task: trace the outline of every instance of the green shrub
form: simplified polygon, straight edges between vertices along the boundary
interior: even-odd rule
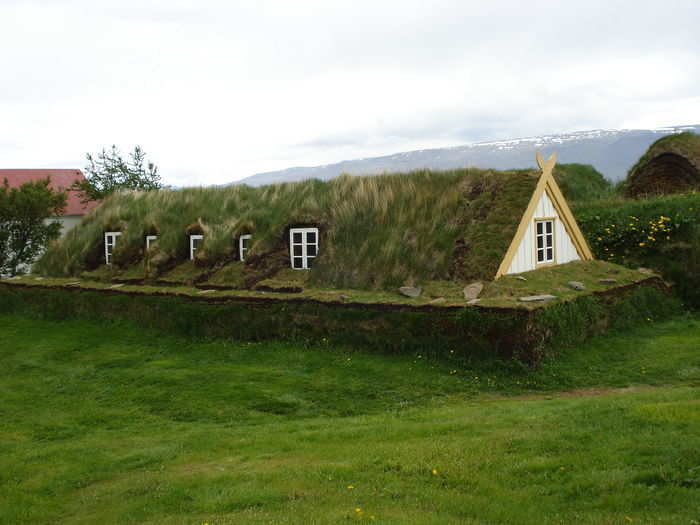
[[[696,307],[700,306],[700,196],[697,192],[638,200],[625,200],[621,199],[580,204],[575,209],[578,222],[586,236],[594,253],[597,258],[631,267],[646,266],[658,271],[674,284],[680,296],[690,305]]]

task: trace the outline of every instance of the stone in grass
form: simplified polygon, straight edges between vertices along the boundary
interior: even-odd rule
[[[340,295],[339,298],[344,301],[347,301],[351,299],[351,296],[345,295]]]
[[[197,295],[202,295],[212,293],[216,291],[217,290],[211,289],[205,289],[207,290],[202,290],[198,292],[197,291]]]
[[[123,287],[124,285],[124,283],[117,283],[119,284],[114,284],[109,287],[110,289],[114,289]]]
[[[70,287],[76,287],[80,286],[80,281],[73,281],[75,282],[71,282],[65,283],[65,285],[63,286]]]
[[[543,295],[539,295],[520,297],[518,300],[522,302],[541,302],[548,301],[554,299],[556,299],[556,296],[545,294]]]
[[[468,300],[466,304],[472,306],[470,305],[475,305],[480,302],[481,299],[476,298],[474,299]]]
[[[422,291],[421,288],[411,287],[409,286],[399,287],[399,292],[403,295],[408,297],[415,298],[420,296]]]
[[[35,277],[34,280],[36,281],[40,281],[44,279],[43,277]]]
[[[483,284],[480,282],[477,282],[470,284],[464,288],[463,292],[465,300],[469,301],[477,298],[483,289]]]
[[[643,267],[639,267],[638,270],[638,272],[650,275],[654,273],[655,272],[651,269]]]
[[[446,302],[446,301],[445,297],[439,297],[430,301],[429,304],[440,304]]]
[[[578,291],[582,291],[585,290],[585,286],[582,282],[576,281],[569,281],[566,285],[573,289]]]
[[[614,284],[618,282],[617,279],[607,278],[603,278],[605,279],[599,279],[599,281],[598,282],[602,284]]]
[[[521,281],[527,281],[527,279],[523,276],[518,275],[514,278]]]

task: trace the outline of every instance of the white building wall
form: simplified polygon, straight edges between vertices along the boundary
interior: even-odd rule
[[[51,223],[57,220],[61,224],[61,228],[60,237],[64,236],[66,233],[78,224],[79,224],[82,219],[83,215],[68,215],[66,216],[61,216],[57,218],[53,217],[51,218],[45,219],[44,223],[47,224]]]
[[[536,264],[534,224],[536,219],[555,218],[555,255],[556,265],[580,259],[575,247],[546,190],[542,195],[530,223],[506,274],[520,273],[536,269]]]

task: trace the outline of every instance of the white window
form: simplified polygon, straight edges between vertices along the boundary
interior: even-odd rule
[[[290,249],[291,267],[294,269],[310,269],[315,258],[318,252],[318,228],[292,228],[290,231]]]
[[[117,242],[117,238],[122,235],[122,232],[106,232],[104,237],[105,241],[105,261],[107,265],[112,265],[112,255]]]
[[[203,241],[203,235],[190,235],[190,260],[194,260],[195,254],[200,247]]]
[[[245,255],[250,247],[252,236],[251,234],[240,235],[239,242],[239,259],[243,262],[245,259]]]
[[[536,258],[537,264],[545,264],[554,263],[555,259],[554,240],[554,219],[548,219],[546,220],[539,220],[535,222],[536,228]]]
[[[147,252],[149,250],[152,243],[156,241],[158,237],[155,235],[147,235],[146,238],[146,248]]]

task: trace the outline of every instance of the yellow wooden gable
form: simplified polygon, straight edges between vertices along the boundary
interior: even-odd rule
[[[593,255],[553,175],[553,169],[556,162],[556,154],[552,154],[546,162],[542,157],[537,151],[537,162],[542,171],[542,174],[519,225],[515,235],[494,278],[498,278],[507,273],[520,246],[529,228],[533,223],[535,211],[545,193],[553,205],[577,253],[580,260],[593,260]]]

